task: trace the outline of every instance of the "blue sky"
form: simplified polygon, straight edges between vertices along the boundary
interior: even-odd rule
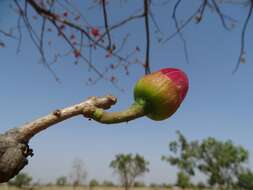
[[[140,179],[146,182],[174,182],[176,175],[175,170],[166,163],[161,161],[161,156],[169,153],[168,143],[176,138],[175,130],[180,130],[188,139],[201,139],[212,136],[222,140],[230,139],[236,143],[242,145],[250,151],[251,155],[249,164],[252,168],[253,157],[252,124],[253,74],[253,56],[250,52],[253,48],[252,37],[248,36],[246,46],[246,56],[247,62],[243,64],[235,75],[231,75],[238,57],[240,40],[239,36],[242,25],[238,25],[234,30],[229,32],[222,28],[217,16],[208,12],[201,25],[191,24],[184,33],[188,46],[190,65],[185,62],[182,43],[178,37],[163,45],[159,45],[153,40],[150,59],[152,71],[167,67],[177,67],[183,69],[188,75],[190,82],[190,88],[185,100],[177,112],[170,118],[164,121],[156,122],[147,118],[143,118],[127,123],[112,125],[104,125],[79,117],[60,123],[41,133],[31,140],[30,144],[36,155],[30,159],[30,164],[23,170],[32,175],[34,179],[43,182],[54,181],[58,176],[67,175],[71,172],[72,161],[76,158],[83,159],[88,172],[88,179],[95,178],[101,181],[105,179],[117,181],[117,178],[109,167],[110,162],[117,153],[141,153],[150,163],[150,173]],[[38,53],[28,37],[24,35],[21,52],[16,54],[17,41],[5,39],[6,47],[0,49],[1,64],[0,77],[0,87],[1,94],[0,103],[1,125],[0,132],[40,117],[52,111],[81,101],[90,96],[102,96],[108,94],[112,94],[118,97],[118,103],[111,110],[119,110],[127,107],[133,102],[132,90],[137,79],[143,75],[143,69],[137,66],[131,66],[129,77],[117,72],[120,78],[119,83],[120,87],[124,88],[124,92],[119,91],[111,84],[102,80],[93,86],[86,85],[87,79],[91,74],[83,63],[76,65],[72,64],[72,59],[68,57],[52,67],[61,80],[60,84],[55,81],[47,69],[38,63],[39,57]],[[115,37],[125,31],[131,31],[131,38],[128,45],[144,44],[142,22],[135,22],[127,27],[123,27]],[[162,8],[157,16],[162,29],[167,29],[165,35],[174,31],[173,23],[169,21],[165,15],[166,8]],[[15,16],[6,9],[1,10],[1,28],[8,26],[15,25]],[[230,9],[239,20],[246,15],[245,8]],[[181,8],[181,16],[189,14],[189,3]],[[93,11],[89,11],[87,16],[97,21],[101,18]],[[104,56],[98,55],[93,61],[104,64]],[[119,7],[110,6],[111,10],[117,16]],[[60,41],[57,45],[57,51],[62,51],[63,45]],[[251,21],[247,34],[253,33],[253,26]],[[8,14],[9,20],[4,19]],[[124,9],[128,9],[133,5],[130,5]]]

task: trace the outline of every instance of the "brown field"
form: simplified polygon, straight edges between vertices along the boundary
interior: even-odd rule
[[[41,187],[25,188],[21,189],[22,190],[124,190],[124,188],[122,187],[95,187],[91,188],[87,187],[78,187],[74,188],[70,186],[65,186],[61,187],[57,186],[45,186]],[[141,187],[137,187],[129,189],[132,190],[172,190],[168,188],[161,188]],[[0,188],[0,190],[20,190],[19,188],[7,186],[8,185],[1,185]],[[174,189],[176,190],[180,190],[177,188]]]

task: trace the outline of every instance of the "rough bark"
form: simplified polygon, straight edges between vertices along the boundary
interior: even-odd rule
[[[18,172],[24,168],[28,163],[27,157],[30,155],[31,156],[33,155],[32,151],[26,143],[20,143],[17,141],[17,137],[20,133],[18,129],[12,129],[3,134],[0,134],[0,183],[6,182],[11,178],[18,174]]]
[[[29,141],[32,137],[41,131],[46,129],[51,126],[55,124],[78,115],[83,115],[84,117],[91,118],[96,109],[104,109],[102,110],[108,109],[113,105],[115,104],[117,100],[115,96],[107,95],[109,96],[99,97],[91,97],[84,101],[78,104],[73,105],[62,109],[57,109],[51,113],[45,116],[28,123],[20,127],[20,132],[17,138],[19,143],[25,143]]]

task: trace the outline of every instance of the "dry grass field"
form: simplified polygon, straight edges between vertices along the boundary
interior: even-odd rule
[[[76,187],[74,188],[70,186],[65,186],[61,187],[57,186],[44,186],[42,187],[38,187],[30,188],[20,189],[23,190],[124,190],[124,188],[120,187],[95,187],[91,188],[87,187]],[[131,190],[173,190],[171,189],[177,190],[181,190],[178,188],[171,188],[173,189],[165,188],[160,188],[142,187],[131,188]],[[2,185],[1,187],[0,185],[0,190],[20,190],[19,188],[7,186],[8,185]]]

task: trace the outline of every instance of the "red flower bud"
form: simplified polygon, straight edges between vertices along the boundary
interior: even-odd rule
[[[135,101],[138,103],[144,104],[146,113],[148,117],[154,120],[161,120],[166,119],[176,112],[176,111],[182,102],[185,97],[187,93],[189,84],[188,79],[185,73],[179,69],[171,68],[166,68],[158,71],[145,76],[138,81],[135,87],[134,92]]]
[[[68,15],[68,12],[64,12],[63,15],[65,17],[69,16]]]
[[[91,34],[95,37],[96,37],[100,36],[100,32],[98,28],[93,28],[95,27],[91,28]]]
[[[178,89],[179,90],[180,102],[181,103],[185,97],[187,93],[189,85],[188,79],[186,74],[182,71],[178,69],[172,68],[164,68],[166,69],[161,69],[160,72],[162,73],[170,79],[175,85]]]
[[[75,58],[79,58],[81,56],[81,52],[78,50],[74,50],[74,53],[73,51]]]

